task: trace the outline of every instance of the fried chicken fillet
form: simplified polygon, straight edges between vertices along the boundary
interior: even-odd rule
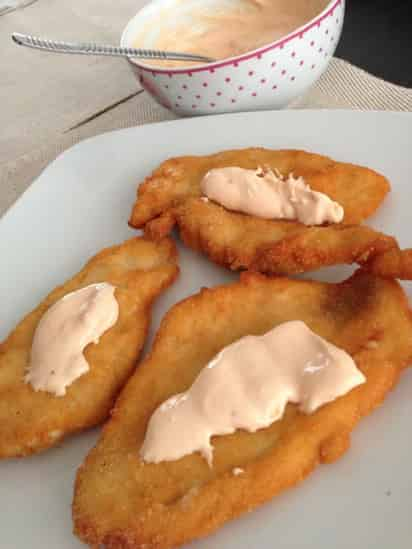
[[[401,252],[395,239],[358,224],[375,212],[389,190],[389,184],[385,177],[367,168],[335,161],[324,156],[296,150],[275,151],[257,148],[221,152],[208,156],[174,158],[166,161],[138,187],[137,196],[129,223],[133,227],[145,229],[147,235],[156,240],[165,237],[177,223],[183,241],[189,246],[204,253],[213,261],[234,270],[247,269],[266,273],[287,275],[310,271],[329,265],[358,263],[372,268],[375,274],[388,274],[402,278],[412,278],[412,251]],[[309,227],[295,221],[269,220],[231,211],[201,196],[200,183],[203,177],[211,168],[237,166],[250,169],[260,166],[278,170],[284,175],[291,173],[303,177],[313,190],[322,192],[343,206],[345,214],[341,224]],[[393,255],[402,270],[388,268],[393,264]]]
[[[412,357],[412,320],[406,296],[396,281],[378,278],[361,269],[347,281],[335,284],[267,277],[257,273],[243,273],[239,282],[202,291],[174,306],[163,319],[151,353],[128,383],[117,401],[111,418],[105,426],[99,441],[78,471],[73,505],[74,531],[84,541],[94,547],[104,544],[107,549],[168,549],[213,532],[222,524],[268,500],[283,490],[299,483],[319,464],[333,462],[348,449],[352,430],[360,419],[380,404]],[[247,334],[261,335],[284,321],[301,319],[316,333],[350,353],[367,379],[366,383],[308,415],[299,412],[295,405],[288,405],[282,419],[254,433],[238,430],[233,434],[213,438],[214,454],[213,468],[209,468],[204,458],[195,453],[174,461],[147,464],[140,461],[139,454],[149,419],[156,408],[170,396],[187,390],[205,365],[224,347]],[[239,467],[245,472],[238,476],[234,475],[233,470]]]
[[[0,457],[25,456],[45,449],[55,444],[67,434],[82,430],[102,422],[107,416],[119,391],[134,370],[148,330],[151,304],[156,297],[173,282],[178,272],[175,247],[170,239],[155,243],[142,238],[133,238],[120,245],[103,250],[90,260],[78,274],[53,291],[30,313],[23,319],[0,346]],[[115,297],[119,305],[119,316],[115,325],[102,335],[98,344],[90,344],[83,353],[91,369],[72,383],[67,389],[66,395],[61,397],[42,391],[35,392],[31,385],[24,381],[25,372],[28,365],[34,332],[41,318],[48,308],[66,294],[96,282],[108,282],[115,286]]]
[[[137,188],[137,197],[129,222],[131,226],[138,228],[144,227],[147,235],[156,240],[165,237],[177,223],[183,241],[189,246],[204,253],[214,262],[234,270],[247,269],[274,274],[293,274],[314,270],[323,266],[344,263],[365,263],[372,258],[389,250],[398,249],[396,241],[367,227],[357,225],[376,211],[389,191],[389,184],[386,178],[367,168],[335,161],[327,157],[302,151],[290,150],[275,151],[257,148],[227,151],[207,156],[189,156],[167,160]],[[213,202],[202,199],[200,185],[202,178],[209,170],[227,166],[237,166],[250,169],[261,166],[280,171],[284,175],[292,173],[297,177],[302,175],[313,190],[323,192],[343,206],[345,213],[343,222],[337,225],[309,227],[297,222],[269,220],[230,211]]]

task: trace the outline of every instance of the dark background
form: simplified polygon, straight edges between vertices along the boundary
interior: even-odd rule
[[[345,19],[342,36],[335,55],[356,65],[381,78],[403,86],[412,87],[412,0],[347,0]]]

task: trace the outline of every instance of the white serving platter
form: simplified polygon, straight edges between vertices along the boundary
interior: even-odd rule
[[[412,246],[411,214],[412,142],[412,114],[323,110],[243,113],[174,121],[112,132],[85,141],[68,150],[50,165],[0,221],[0,340],[4,338],[22,316],[55,286],[70,277],[98,250],[136,234],[126,225],[138,183],[166,157],[184,154],[204,154],[228,148],[263,146],[275,148],[301,148],[330,155],[336,159],[366,165],[384,173],[392,182],[392,192],[376,215],[368,222],[374,227],[396,236],[403,247]],[[411,549],[412,469],[410,465],[412,456],[412,371],[404,374],[398,387],[388,397],[384,405],[363,421],[353,434],[351,450],[335,464],[322,466],[296,489],[290,490],[259,509],[223,527],[215,535],[190,545],[199,549],[374,549]],[[72,534],[71,509],[73,482],[77,468],[97,438],[98,430],[67,439],[58,447],[38,456],[21,460],[0,461],[0,547],[7,549],[78,549],[83,546]],[[154,309],[151,337],[165,311],[175,302],[195,292],[201,287],[226,282],[236,277],[179,244],[181,278],[157,303]],[[316,277],[334,281],[345,277],[352,269],[337,267],[318,273]],[[412,295],[412,284],[404,284],[408,294]]]

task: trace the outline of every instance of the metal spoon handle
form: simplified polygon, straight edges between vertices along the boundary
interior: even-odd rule
[[[214,61],[212,59],[202,56],[183,53],[146,49],[140,49],[125,47],[119,47],[110,45],[91,43],[75,43],[51,40],[13,32],[12,37],[13,41],[19,45],[50,52],[74,54],[120,57],[130,57],[146,59],[172,60],[208,62]]]

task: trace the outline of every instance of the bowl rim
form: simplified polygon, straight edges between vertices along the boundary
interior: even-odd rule
[[[305,24],[276,41],[239,55],[210,63],[198,65],[194,65],[186,68],[175,68],[171,67],[163,68],[145,63],[145,65],[131,58],[127,58],[128,62],[133,66],[138,68],[145,72],[149,72],[153,75],[158,74],[167,74],[170,76],[174,74],[185,74],[190,76],[194,73],[203,72],[208,72],[213,73],[216,69],[231,65],[236,67],[241,62],[255,57],[259,58],[265,53],[274,49],[283,49],[285,44],[297,37],[302,38],[304,34],[316,26],[320,27],[323,20],[332,15],[338,6],[342,5],[343,9],[345,8],[345,0],[330,0],[326,6],[317,16],[310,20]],[[142,11],[143,7],[128,22],[124,28],[120,40],[120,45],[125,47],[125,36],[132,24]]]

